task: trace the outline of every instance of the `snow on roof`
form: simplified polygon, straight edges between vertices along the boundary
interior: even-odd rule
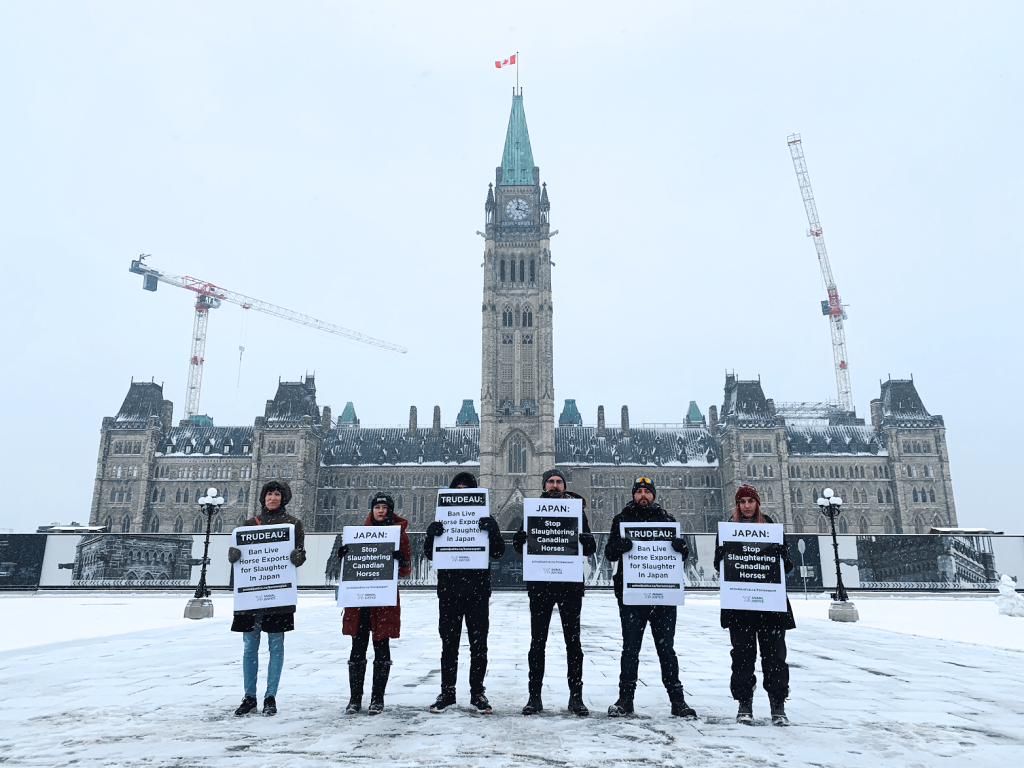
[[[887,452],[879,440],[872,427],[846,425],[844,426],[786,426],[786,438],[790,455],[794,456],[805,455],[829,455],[840,454],[879,455],[886,456]]]
[[[718,466],[718,458],[710,431],[703,427],[652,428],[646,427],[630,429],[626,436],[620,428],[606,428],[604,437],[598,436],[596,427],[575,426],[555,428],[555,460],[557,465],[572,464],[588,465],[593,464],[640,466],[648,465],[667,466]]]

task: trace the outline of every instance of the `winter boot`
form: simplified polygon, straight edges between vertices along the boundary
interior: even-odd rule
[[[542,699],[540,694],[532,694],[531,692],[527,703],[522,710],[522,715],[527,716],[533,715],[543,711]]]
[[[785,711],[785,697],[769,695],[770,700],[771,714],[773,724],[779,726],[788,726],[790,722]]]
[[[671,715],[681,717],[688,719],[697,719],[697,713],[689,706],[687,704],[684,698],[680,698],[679,700],[671,702]]]
[[[256,697],[246,695],[239,706],[234,713],[236,717],[241,717],[246,715],[258,708],[258,702]]]
[[[622,717],[634,714],[634,708],[633,703],[636,684],[626,684],[620,683],[619,697],[615,703],[608,708],[608,717]]]
[[[570,713],[579,717],[585,717],[589,716],[589,710],[583,701],[582,692],[582,688],[574,688],[571,692],[567,707]]]
[[[368,710],[368,714],[373,715],[382,713],[384,709],[384,695],[389,676],[392,661],[378,663],[374,661],[371,700]]]
[[[471,695],[470,703],[476,710],[480,714],[492,714],[492,709],[487,698],[483,692]]]
[[[264,700],[264,704],[262,712],[263,716],[274,716],[277,714],[277,710],[275,697],[271,696],[267,696]]]
[[[752,699],[740,699],[736,718],[736,722],[749,725],[753,723],[752,704]]]
[[[365,675],[366,661],[349,661],[350,699],[345,711],[346,714],[353,714],[358,713],[361,709]]]
[[[450,688],[442,688],[441,692],[434,703],[429,708],[430,713],[442,713],[448,708],[456,704],[456,696],[454,687]]]

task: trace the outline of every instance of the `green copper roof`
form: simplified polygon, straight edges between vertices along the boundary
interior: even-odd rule
[[[576,403],[574,399],[566,399],[563,410],[559,417],[558,426],[582,426],[582,417],[578,410]]]
[[[521,94],[514,96],[501,164],[503,170],[502,185],[523,184],[533,185],[533,173],[534,163],[523,105],[523,98]]]
[[[462,406],[460,412],[456,419],[456,426],[474,426],[479,425],[479,417],[475,410],[473,399],[463,399]]]
[[[347,402],[340,419],[338,420],[343,424],[353,425],[357,421],[353,402]]]
[[[687,420],[691,423],[699,423],[704,419],[698,407],[696,402],[691,400],[689,406],[687,416]]]

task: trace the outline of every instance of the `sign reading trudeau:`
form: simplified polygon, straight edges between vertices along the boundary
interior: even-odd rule
[[[235,610],[249,610],[297,604],[297,584],[296,569],[289,559],[294,546],[294,525],[290,524],[239,527],[232,532],[233,545],[241,551],[241,558],[233,565]]]
[[[438,491],[435,520],[442,523],[445,532],[434,539],[433,566],[438,569],[489,569],[489,535],[479,528],[478,519],[489,515],[488,489],[475,488],[470,489],[442,489]]]
[[[685,600],[683,561],[681,555],[672,548],[670,542],[679,535],[679,523],[624,523],[620,524],[620,535],[633,540],[633,548],[623,555],[621,565],[623,576],[623,605],[683,605]]]

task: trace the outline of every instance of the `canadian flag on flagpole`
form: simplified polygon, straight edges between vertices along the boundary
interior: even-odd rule
[[[495,68],[501,68],[505,66],[510,66],[516,64],[516,54],[514,54],[502,61],[495,61]]]

